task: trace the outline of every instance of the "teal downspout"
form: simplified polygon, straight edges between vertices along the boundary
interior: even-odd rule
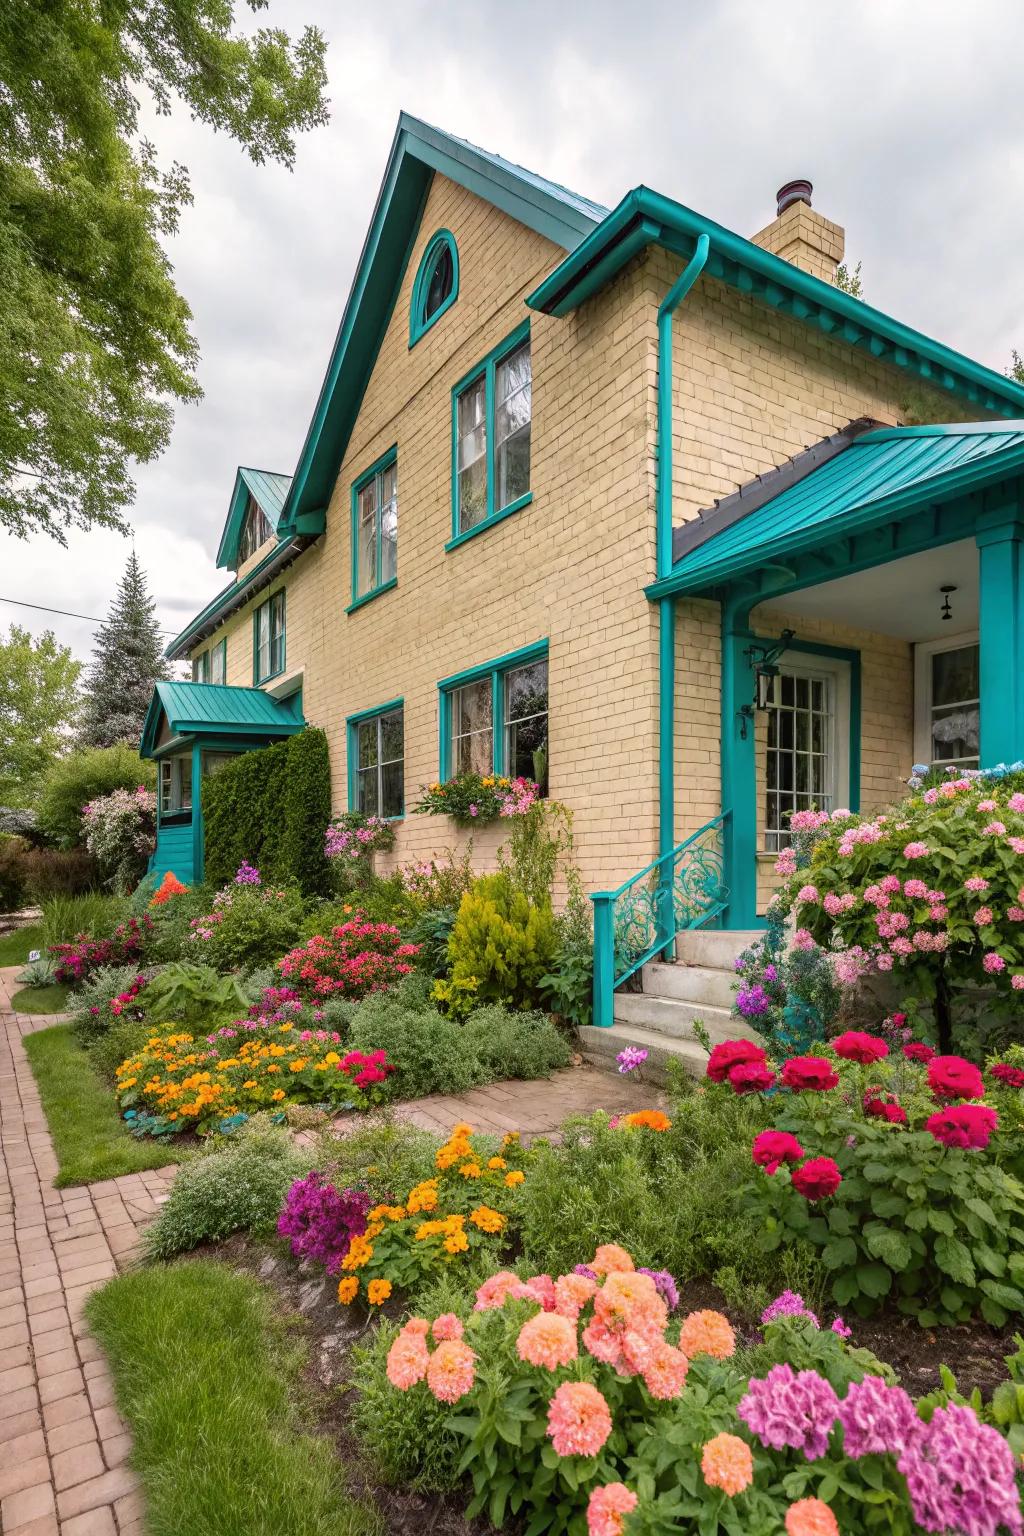
[[[727,928],[748,930],[757,926],[756,723],[753,713],[742,713],[751,704],[750,671],[746,650],[750,643],[749,631],[751,596],[742,592],[729,594],[722,602],[721,648],[721,805],[732,810],[725,823],[723,844],[725,880],[730,892],[725,921]]]

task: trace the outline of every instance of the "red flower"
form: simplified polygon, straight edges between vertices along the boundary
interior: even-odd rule
[[[792,1183],[797,1192],[810,1201],[816,1201],[834,1195],[843,1180],[838,1166],[833,1159],[826,1157],[819,1157],[810,1159],[792,1172]]]
[[[910,1042],[902,1047],[904,1057],[909,1060],[925,1064],[929,1063],[935,1056],[935,1050],[924,1042]]]
[[[899,1104],[895,1097],[884,1093],[882,1089],[874,1088],[867,1091],[864,1097],[863,1106],[865,1113],[869,1116],[882,1119],[893,1124],[906,1124],[908,1119],[906,1112]]]
[[[927,1119],[926,1128],[938,1142],[945,1146],[969,1149],[982,1149],[987,1147],[991,1135],[998,1125],[998,1116],[996,1111],[984,1105],[966,1104],[936,1112]]]
[[[728,1071],[727,1080],[737,1094],[767,1091],[775,1081],[775,1074],[767,1065],[765,1060],[738,1063]]]
[[[725,1081],[731,1069],[742,1063],[755,1062],[763,1065],[766,1059],[766,1053],[762,1047],[749,1040],[732,1040],[719,1043],[711,1051],[706,1071],[707,1076],[712,1082],[721,1083]]]
[[[999,1062],[990,1069],[992,1077],[1009,1087],[1018,1088],[1024,1087],[1024,1070],[1014,1067],[1007,1063]]]
[[[831,1061],[825,1058],[812,1056],[802,1056],[789,1059],[784,1065],[782,1071],[782,1081],[784,1085],[797,1091],[811,1090],[822,1091],[834,1088],[839,1084],[839,1078]]]
[[[929,1087],[936,1097],[951,1099],[969,1099],[982,1097],[984,1090],[983,1078],[978,1068],[959,1056],[934,1056],[927,1066],[927,1078]]]
[[[805,1156],[804,1149],[795,1136],[788,1133],[770,1130],[758,1134],[752,1142],[752,1157],[755,1164],[764,1168],[769,1175],[774,1175],[781,1163],[797,1163]]]
[[[844,1059],[869,1065],[884,1058],[889,1054],[889,1048],[884,1040],[861,1031],[850,1030],[835,1038],[831,1043],[832,1048],[838,1056]]]

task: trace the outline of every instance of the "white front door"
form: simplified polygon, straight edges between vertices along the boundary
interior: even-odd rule
[[[915,648],[915,763],[933,767],[978,768],[980,763],[980,709],[979,646],[977,634],[971,633],[919,644]]]
[[[763,764],[763,851],[775,853],[790,842],[789,820],[794,812],[808,809],[829,810],[849,804],[850,670],[847,662],[821,657],[798,658],[798,653],[790,652],[783,656],[767,713]]]

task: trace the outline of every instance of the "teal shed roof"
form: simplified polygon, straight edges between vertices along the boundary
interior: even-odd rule
[[[239,466],[238,473],[242,478],[258,504],[267,516],[271,523],[275,525],[282,509],[292,477],[285,474]]]
[[[271,739],[296,734],[305,727],[298,694],[280,701],[261,689],[182,681],[157,682],[147,714],[140,745],[140,756],[150,757],[155,754],[161,719],[166,719],[171,735],[183,737],[210,735]]]
[[[651,596],[670,590],[679,593],[708,592],[750,571],[867,527],[878,525],[925,505],[947,501],[1024,473],[1024,425],[1023,421],[877,429],[853,438],[842,452],[742,517],[726,521],[712,512],[705,515],[705,537],[689,523],[684,528],[697,542],[673,567],[671,574],[648,590]]]
[[[218,550],[216,563],[219,568],[237,568],[241,536],[250,494],[266,516],[272,528],[277,529],[292,477],[279,473],[239,466],[236,472],[233,490]]]

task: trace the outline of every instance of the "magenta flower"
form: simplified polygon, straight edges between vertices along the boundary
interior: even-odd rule
[[[1024,1529],[1015,1475],[1015,1459],[1008,1443],[995,1428],[981,1424],[971,1409],[955,1404],[935,1409],[929,1425],[923,1426],[900,1455],[897,1464],[906,1479],[914,1519],[926,1532],[958,1531],[964,1536],[996,1536],[1004,1528],[1013,1536],[1020,1536]]]
[[[912,1400],[902,1388],[888,1385],[878,1377],[867,1374],[862,1381],[851,1385],[845,1398],[839,1405],[838,1416],[844,1432],[844,1448],[848,1456],[857,1459],[869,1454],[901,1454],[911,1443],[922,1427]]]
[[[838,1416],[839,1400],[831,1384],[813,1370],[794,1372],[789,1364],[773,1366],[764,1379],[751,1378],[747,1392],[738,1405],[737,1412],[754,1435],[768,1448],[780,1450],[786,1447],[802,1451],[808,1461],[817,1460],[827,1452],[830,1433]]]

